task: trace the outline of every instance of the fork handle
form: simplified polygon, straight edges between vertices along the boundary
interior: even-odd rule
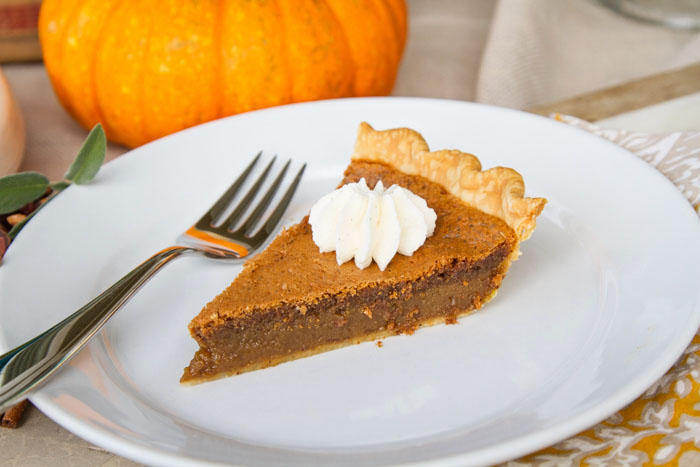
[[[113,285],[87,304],[59,323],[36,337],[0,356],[0,414],[26,396],[28,392],[36,388],[87,344],[109,319],[118,310],[158,271],[168,262],[184,253],[197,252],[193,247],[173,246],[157,253],[142,263]]]

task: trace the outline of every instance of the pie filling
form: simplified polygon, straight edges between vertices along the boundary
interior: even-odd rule
[[[200,347],[181,378],[182,383],[196,383],[271,366],[287,361],[394,334],[411,333],[421,326],[455,322],[457,317],[478,309],[494,295],[517,251],[518,238],[514,230],[502,220],[467,205],[441,186],[420,176],[408,175],[384,164],[356,160],[349,166],[341,185],[365,178],[371,188],[381,179],[386,187],[396,183],[424,198],[437,214],[436,230],[412,256],[396,255],[383,272],[374,264],[360,271],[351,261],[338,267],[334,253],[320,253],[312,240],[311,228],[307,219],[281,233],[263,252],[246,263],[243,270],[229,287],[205,307],[190,325],[190,333]]]
[[[473,264],[466,260],[456,261],[416,281],[403,281],[387,287],[367,287],[351,295],[347,294],[340,298],[327,296],[310,305],[298,305],[286,304],[273,309],[257,310],[244,318],[228,320],[208,335],[195,331],[194,336],[201,346],[182,377],[181,382],[198,382],[273,366],[287,361],[394,334],[411,333],[419,327],[443,322],[451,324],[456,322],[456,318],[479,308],[493,296],[507,270],[511,251],[505,242],[489,256]]]

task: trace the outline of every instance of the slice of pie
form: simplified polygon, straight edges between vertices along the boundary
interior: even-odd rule
[[[529,237],[546,202],[544,198],[525,198],[523,178],[514,169],[498,167],[483,171],[477,157],[454,150],[431,151],[419,133],[405,128],[376,132],[369,124],[361,123],[354,152],[341,185],[365,179],[370,188],[381,180],[385,188],[396,184],[423,198],[437,214],[434,233],[410,256],[396,255],[382,272],[375,263],[361,270],[351,260],[339,266],[333,253],[321,253],[313,240],[308,216],[299,223],[283,231],[263,252],[246,262],[242,271],[228,288],[207,305],[190,323],[189,331],[200,347],[181,378],[182,383],[196,383],[267,367],[349,345],[402,333],[411,333],[420,327],[443,323],[455,323],[457,318],[478,309],[495,295],[511,262],[519,256],[519,243]]]

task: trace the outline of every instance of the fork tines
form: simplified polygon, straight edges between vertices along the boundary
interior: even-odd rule
[[[278,190],[290,166],[291,160],[288,160],[260,200],[256,204],[246,219],[236,228],[243,215],[248,211],[270,173],[277,156],[273,157],[247,192],[236,205],[231,213],[220,223],[220,219],[236,196],[262,156],[262,150],[255,157],[242,173],[197,223],[195,227],[204,230],[217,232],[225,236],[247,241],[254,240],[258,237],[267,238],[274,230],[290,202],[307,164],[303,164],[277,205],[257,233],[253,234],[252,230],[257,224],[270,204]]]

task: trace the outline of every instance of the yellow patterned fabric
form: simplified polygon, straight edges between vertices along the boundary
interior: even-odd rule
[[[640,397],[629,405],[588,430],[543,450],[505,464],[509,467],[539,465],[577,465],[592,466],[631,465],[656,466],[661,465],[700,466],[700,333],[698,333],[674,366]],[[677,186],[700,215],[700,132],[680,132],[653,135],[624,130],[601,128],[573,117],[556,115],[555,119],[584,129],[609,140],[634,153],[658,169]]]

